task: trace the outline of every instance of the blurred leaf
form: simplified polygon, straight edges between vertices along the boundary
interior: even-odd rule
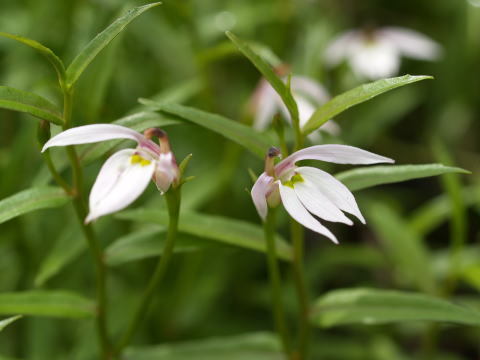
[[[57,107],[46,99],[33,93],[27,92],[6,86],[0,86],[0,108],[2,108],[27,113],[35,117],[46,120],[58,125],[63,125],[63,119],[61,114]]]
[[[409,228],[407,223],[389,207],[378,201],[367,206],[367,220],[370,224],[377,235],[379,240],[388,253],[393,262],[393,266],[397,273],[398,279],[407,280],[410,284],[414,284],[420,289],[427,291],[432,291],[435,285],[431,269],[431,265],[428,252],[419,236]]]
[[[3,32],[0,32],[0,36],[8,38],[17,41],[26,45],[34,49],[47,58],[47,59],[53,66],[57,74],[60,84],[63,84],[65,80],[65,68],[63,63],[57,55],[50,49],[46,47],[37,41],[20,36],[7,33]]]
[[[308,134],[317,129],[329,120],[351,107],[371,99],[381,94],[399,87],[423,80],[433,78],[430,76],[419,76],[403,75],[405,76],[378,80],[374,82],[359,86],[335,97],[317,109],[305,125],[304,124],[303,130],[304,134]]]
[[[271,66],[256,53],[248,43],[242,40],[232,33],[227,30],[226,34],[239,50],[248,58],[275,90],[281,98],[286,106],[293,120],[298,122],[298,107],[290,91],[285,84],[275,73]]]
[[[201,340],[139,348],[131,348],[126,351],[126,359],[137,360],[185,360],[189,359],[202,360],[222,360],[226,359],[233,360],[280,360],[284,358],[281,352],[281,348],[277,337],[274,333],[261,332],[255,333],[223,337],[209,338]]]
[[[58,207],[67,203],[70,199],[63,189],[56,187],[38,187],[25,190],[0,201],[0,224],[13,218],[24,214],[33,211],[46,208]]]
[[[146,99],[140,100],[143,104],[169,114],[177,116],[195,124],[206,128],[219,134],[230,140],[235,141],[263,159],[268,148],[272,145],[268,140],[265,135],[257,132],[251,128],[243,124],[234,121],[219,115],[213,114],[190,107],[176,104],[162,104]]]
[[[450,302],[443,299],[418,293],[373,289],[363,289],[348,289],[334,290],[319,298],[313,306],[312,315],[313,324],[323,327],[359,323],[367,325],[409,321],[430,321],[456,323],[458,324],[480,326],[480,312]]]
[[[3,293],[0,294],[0,314],[10,314],[15,313],[24,315],[47,316],[52,317],[77,318],[94,316],[95,310],[94,303],[90,300],[72,292],[56,290],[50,291],[30,291]]]
[[[119,18],[110,25],[93,39],[86,46],[77,56],[68,67],[66,71],[67,79],[67,86],[72,86],[77,80],[84,70],[97,55],[103,49],[133,20],[139,15],[153,7],[160,5],[162,3],[158,2],[134,8],[130,10],[123,16]]]
[[[461,168],[445,166],[441,164],[424,164],[420,165],[396,165],[378,166],[359,168],[342,172],[334,175],[352,191],[360,190],[382,184],[401,182],[409,180],[439,175],[449,173],[461,173],[468,174],[469,172]]]
[[[11,317],[0,321],[0,332],[6,327],[9,325],[22,317],[22,315],[16,315],[18,316],[13,316]]]
[[[266,245],[264,239],[263,230],[261,226],[243,221],[219,216],[202,214],[193,212],[182,212],[180,216],[179,228],[179,232],[213,240],[219,241],[223,243],[262,252],[266,252]],[[156,223],[164,226],[168,225],[168,213],[163,210],[156,210],[143,208],[121,212],[117,217],[121,219],[152,223]],[[292,251],[290,245],[283,239],[277,235],[277,249],[279,258],[286,260],[290,260],[292,256]]]

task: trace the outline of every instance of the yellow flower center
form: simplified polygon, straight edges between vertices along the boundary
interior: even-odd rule
[[[142,166],[146,166],[150,164],[152,162],[148,160],[137,154],[135,154],[131,156],[130,160],[131,164],[139,164]]]
[[[296,173],[296,174],[292,176],[290,180],[283,182],[283,185],[286,186],[293,188],[295,183],[303,182],[304,180],[302,176],[298,173]]]

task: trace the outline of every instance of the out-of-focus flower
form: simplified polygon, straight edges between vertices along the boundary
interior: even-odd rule
[[[384,27],[379,29],[357,30],[353,30],[345,32],[336,37],[326,49],[325,58],[328,66],[334,66],[346,60],[356,75],[363,78],[373,79],[372,80],[396,75],[399,69],[401,56],[423,60],[435,60],[440,57],[442,50],[439,44],[424,35],[420,33],[409,29],[398,27]]]
[[[151,179],[155,182],[158,188],[162,193],[168,190],[170,186],[178,180],[179,172],[175,158],[170,149],[167,134],[162,130],[154,128],[146,130],[143,135],[131,129],[119,125],[107,124],[96,124],[72,128],[60,133],[45,143],[42,152],[51,147],[58,146],[65,146],[98,142],[116,139],[130,139],[137,142],[137,147],[133,149],[124,149],[117,152],[107,159],[100,171],[90,193],[89,202],[89,213],[85,221],[87,223],[100,217],[120,210],[128,206],[142,194]],[[152,141],[152,137],[158,137],[160,145]]]
[[[317,108],[329,100],[329,96],[327,92],[319,83],[314,80],[304,76],[292,76],[290,82],[290,89],[298,107],[300,127],[303,127]],[[281,98],[266,80],[262,79],[254,93],[252,100],[252,108],[254,115],[254,128],[258,130],[264,130],[269,125],[276,114],[280,113],[291,122],[290,115]],[[334,121],[329,121],[322,126],[321,130],[330,133],[334,135],[338,134],[340,129]],[[285,71],[277,70],[279,73]],[[286,81],[285,76],[282,80]]]
[[[261,218],[265,219],[267,215],[269,206],[274,208],[280,201],[288,213],[298,222],[304,226],[331,239],[334,243],[338,243],[336,237],[311,214],[327,221],[344,223],[348,225],[353,225],[352,221],[344,215],[344,212],[354,215],[363,223],[366,223],[357,205],[354,197],[347,187],[330,174],[317,168],[305,166],[300,167],[296,166],[297,162],[303,160],[318,160],[342,164],[360,164],[393,163],[393,160],[358,148],[344,145],[330,144],[332,145],[317,145],[300,150],[290,155],[275,166],[274,158],[280,154],[278,149],[272,147],[266,157],[265,170],[256,181],[251,191],[251,195],[255,206]]]

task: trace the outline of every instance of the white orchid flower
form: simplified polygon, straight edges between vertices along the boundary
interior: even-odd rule
[[[110,156],[102,167],[92,188],[89,199],[89,213],[84,222],[88,223],[100,217],[120,210],[128,206],[141,195],[151,180],[155,182],[161,192],[167,191],[172,184],[178,180],[179,173],[176,161],[171,151],[166,133],[159,129],[148,129],[143,135],[129,128],[112,124],[94,124],[69,129],[58,134],[45,143],[42,152],[51,147],[58,146],[65,146],[98,142],[116,139],[130,139],[137,142],[137,147],[133,149],[123,149]],[[150,139],[155,136],[159,138],[160,146]]]
[[[393,163],[393,160],[358,148],[344,145],[330,144],[332,145],[317,145],[300,150],[292,154],[274,166],[274,158],[280,154],[278,149],[272,147],[266,157],[265,170],[256,181],[251,191],[251,195],[255,206],[261,218],[265,221],[269,206],[276,206],[280,201],[293,219],[304,226],[331,239],[334,243],[338,243],[336,237],[311,214],[327,221],[344,223],[348,225],[353,225],[352,221],[345,216],[344,212],[354,215],[364,224],[365,220],[360,211],[353,195],[348,188],[334,177],[326,172],[313,167],[303,166],[297,167],[296,162],[303,160],[318,160],[342,164],[358,164]]]
[[[316,81],[304,76],[292,76],[290,82],[290,86],[292,94],[298,106],[300,127],[303,127],[317,108],[325,103],[329,100],[328,92]],[[266,80],[262,78],[253,96],[253,102],[254,120],[253,127],[258,130],[264,130],[270,124],[277,113],[281,113],[287,120],[291,122],[290,115],[281,98]],[[340,129],[334,121],[329,121],[321,127],[321,131],[325,131],[333,135],[337,135]],[[315,135],[314,136],[312,140],[316,140]]]
[[[398,27],[385,27],[373,30],[352,30],[341,34],[330,43],[326,50],[325,57],[328,66],[335,66],[346,60],[356,75],[361,78],[365,78],[373,80],[396,75],[399,69],[401,56],[423,60],[435,60],[440,57],[442,50],[439,44],[424,35],[420,33],[409,29]]]

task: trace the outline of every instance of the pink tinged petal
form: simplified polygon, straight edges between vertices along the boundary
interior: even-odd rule
[[[438,59],[441,55],[442,49],[440,45],[428,37],[418,32],[409,29],[398,27],[386,27],[378,31],[378,35],[387,41],[389,41],[405,56],[417,59],[430,60]]]
[[[260,87],[255,95],[254,104],[255,117],[254,120],[253,127],[258,130],[263,130],[268,127],[276,113],[279,111],[279,107],[282,102],[279,96],[266,80],[262,79]]]
[[[335,66],[339,64],[351,54],[352,48],[361,40],[361,36],[358,31],[354,31],[345,32],[336,37],[328,46],[325,51],[325,61],[328,66]]]
[[[163,193],[167,191],[170,187],[173,182],[178,179],[178,167],[172,153],[170,152],[166,154],[162,153],[158,157],[154,174],[154,181],[156,184],[158,189]]]
[[[283,205],[288,213],[299,223],[313,231],[314,231],[327,237],[333,241],[334,243],[338,243],[337,239],[327,228],[322,225],[306,210],[304,206],[298,198],[296,193],[294,189],[290,187],[279,184],[280,195],[282,200]]]
[[[155,162],[151,160],[148,164],[132,163],[131,156],[139,152],[132,149],[126,149],[117,152],[110,157],[102,167],[93,187],[90,194],[89,201],[90,212],[85,221],[87,223],[100,217],[120,210],[128,206],[141,195],[151,180],[155,167]]]
[[[139,143],[146,141],[145,137],[141,134],[129,128],[123,126],[111,124],[95,124],[91,125],[88,125],[72,128],[62,132],[55,136],[45,143],[42,152],[50,147],[82,144],[91,143],[115,139],[129,139],[137,141]]]
[[[348,188],[334,177],[326,172],[316,168],[310,167],[298,167],[296,170],[304,179],[315,186],[317,190],[323,194],[327,198],[337,207],[341,210],[353,215],[358,218],[361,222],[365,224],[365,220],[360,211],[353,195]]]
[[[266,218],[268,210],[267,200],[266,198],[268,193],[270,189],[270,186],[273,182],[273,178],[269,176],[266,173],[262,173],[257,180],[253,186],[251,192],[252,199],[256,208],[258,213],[263,220]]]
[[[291,89],[293,93],[295,93],[307,96],[320,105],[328,101],[329,97],[328,92],[317,82],[307,77],[303,76],[293,76],[291,79]]]

